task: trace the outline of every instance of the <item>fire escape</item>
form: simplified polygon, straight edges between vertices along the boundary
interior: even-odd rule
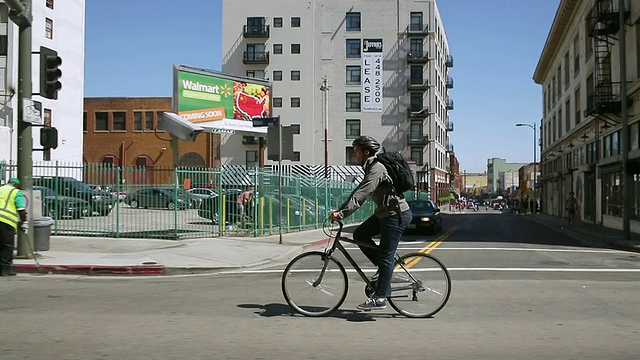
[[[612,45],[619,40],[615,37],[620,30],[619,0],[595,0],[594,5],[587,18],[587,24],[588,36],[593,38],[593,49],[595,57],[595,67],[593,83],[593,88],[587,89],[589,91],[587,101],[586,116],[592,115],[608,124],[610,120],[615,123],[620,121],[621,109],[620,89],[622,80],[614,82],[612,78],[612,68],[611,57]],[[628,18],[630,14],[627,4],[624,19]]]

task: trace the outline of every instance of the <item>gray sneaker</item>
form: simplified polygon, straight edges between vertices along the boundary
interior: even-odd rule
[[[360,310],[368,311],[375,310],[381,310],[386,308],[386,299],[382,298],[369,298],[363,303],[356,306]]]

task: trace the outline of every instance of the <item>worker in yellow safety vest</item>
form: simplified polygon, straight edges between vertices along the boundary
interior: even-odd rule
[[[11,178],[6,185],[0,187],[0,276],[11,276],[16,274],[12,269],[13,263],[13,254],[15,242],[15,235],[18,228],[24,230],[26,227],[27,216],[26,211],[26,199],[19,189],[20,187],[20,181],[16,178]]]

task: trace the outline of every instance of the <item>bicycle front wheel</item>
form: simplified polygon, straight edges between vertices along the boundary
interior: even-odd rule
[[[397,264],[394,273],[405,275],[408,281],[398,284],[392,284],[392,294],[389,300],[390,305],[399,313],[408,317],[419,318],[431,317],[442,309],[446,304],[450,296],[451,290],[451,279],[448,271],[442,262],[431,255],[418,252],[413,252],[400,257],[400,261],[409,272],[407,273]]]
[[[341,263],[329,255],[318,251],[314,251],[301,254],[292,260],[285,269],[281,284],[284,297],[288,304],[297,312],[306,316],[316,317],[328,315],[340,307],[347,295],[348,289],[348,281],[347,274]]]

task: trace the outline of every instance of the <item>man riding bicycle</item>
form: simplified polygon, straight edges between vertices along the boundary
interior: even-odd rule
[[[394,268],[394,258],[401,236],[410,223],[412,216],[411,210],[403,195],[396,194],[392,186],[392,182],[385,166],[376,161],[376,155],[382,147],[374,138],[367,136],[361,136],[353,141],[354,157],[358,164],[363,167],[365,174],[362,181],[341,206],[339,210],[332,212],[330,219],[334,221],[342,220],[357,211],[370,195],[377,207],[373,214],[354,231],[353,238],[357,241],[362,252],[378,269],[376,285],[374,295],[356,308],[363,310],[376,310],[386,308],[386,298],[391,295],[391,279]],[[380,235],[380,243],[377,247],[371,237]]]

